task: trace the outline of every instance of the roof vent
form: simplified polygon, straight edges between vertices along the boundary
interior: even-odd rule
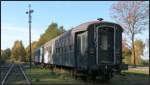
[[[96,20],[102,21],[103,19],[104,18],[99,18]]]

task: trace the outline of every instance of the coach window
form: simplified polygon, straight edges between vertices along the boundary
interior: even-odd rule
[[[65,47],[63,47],[63,54],[65,51]]]
[[[70,52],[72,49],[72,45],[70,45],[69,48]]]
[[[57,48],[57,53],[59,53],[59,48]]]
[[[87,32],[86,32],[82,34],[81,37],[81,52],[83,55],[86,51],[87,47]]]
[[[59,46],[57,49],[57,53],[59,53]]]
[[[62,48],[62,55],[63,53],[63,46]]]
[[[61,46],[60,48],[60,55],[61,53]]]
[[[56,53],[58,53],[58,48],[56,48]]]
[[[49,51],[51,55],[51,48]]]
[[[57,48],[57,53],[59,53],[59,48]]]
[[[107,35],[103,35],[102,37],[102,41],[100,42],[102,42],[101,47],[103,50],[107,50],[108,48],[107,44],[108,46],[107,39]]]
[[[63,47],[63,53],[65,53],[65,47]]]
[[[57,48],[59,49],[59,53],[61,53],[61,47]]]
[[[67,51],[65,46],[65,53]]]
[[[58,53],[60,53],[60,48],[58,48]]]
[[[64,47],[64,54],[66,51],[66,47]]]
[[[61,55],[63,52],[63,47],[61,47]]]
[[[68,52],[68,49],[66,45],[66,52]]]
[[[51,54],[51,46],[49,49],[49,53]]]
[[[61,55],[63,52],[63,47],[61,47]]]
[[[64,47],[64,54],[66,51],[66,47]]]
[[[65,53],[65,47],[63,47],[63,53]]]

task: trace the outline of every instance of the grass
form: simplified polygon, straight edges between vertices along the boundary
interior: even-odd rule
[[[78,80],[76,80],[70,76],[68,72],[62,72],[64,73],[57,72],[53,72],[47,69],[41,68],[32,68],[30,72],[30,69],[27,69],[26,72],[27,75],[31,80],[33,84],[43,84],[58,83],[82,83]]]
[[[31,80],[33,84],[54,84],[52,83],[57,84],[79,84],[77,83],[82,84],[86,84],[86,82],[84,82],[81,80],[76,80],[67,72],[59,73],[61,72],[52,72],[52,71],[48,69],[40,68],[34,67],[36,68],[32,68],[30,72],[30,69],[26,69],[26,72],[28,76]],[[111,82],[104,84],[111,85],[137,85],[137,84],[139,85],[148,84],[148,80],[149,76],[148,76],[149,74],[144,70],[140,69],[136,70],[134,69],[130,69],[125,71],[124,72],[123,70],[121,75],[116,75],[109,81]]]
[[[112,84],[117,85],[148,85],[149,81],[148,83],[149,76],[148,71],[141,69],[128,69],[130,70],[122,71],[122,74],[120,75],[115,75],[113,79],[111,81]]]

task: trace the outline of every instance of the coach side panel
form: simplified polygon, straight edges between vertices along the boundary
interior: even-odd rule
[[[73,37],[71,33],[71,31],[67,32],[62,36],[55,41],[53,49],[54,49],[53,52],[53,57],[52,55],[53,59],[53,62],[54,64],[68,67],[73,67],[74,65],[74,53],[73,49],[74,51],[73,46],[74,46],[73,43]]]

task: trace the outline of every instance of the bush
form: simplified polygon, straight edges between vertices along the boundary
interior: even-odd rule
[[[141,60],[141,65],[149,65],[149,60]]]
[[[2,58],[0,61],[0,64],[4,64],[5,62]]]
[[[41,80],[37,78],[37,79],[34,80],[37,82],[39,82]]]

